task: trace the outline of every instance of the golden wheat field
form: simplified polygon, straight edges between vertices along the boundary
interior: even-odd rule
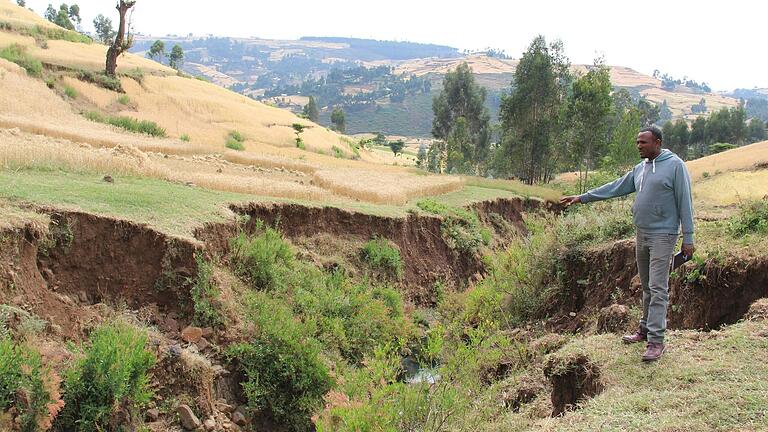
[[[392,166],[395,161],[385,153],[356,148],[356,141],[296,116],[288,111],[273,108],[209,83],[176,75],[174,70],[129,53],[119,59],[122,70],[141,71],[139,80],[122,76],[121,83],[125,93],[118,93],[77,79],[71,70],[101,71],[106,47],[100,45],[49,40],[42,46],[33,38],[2,30],[0,34],[0,48],[13,44],[24,46],[28,56],[41,61],[47,67],[43,77],[31,77],[19,66],[0,58],[0,148],[0,168],[5,169],[34,168],[143,176],[190,184],[212,189],[257,195],[323,201],[356,200],[374,203],[403,205],[412,198],[458,190],[464,186],[458,178],[418,175],[401,166]],[[86,111],[155,122],[167,131],[168,138],[158,138],[128,132],[119,128],[85,119]],[[46,20],[4,2],[0,8],[0,20],[23,26],[49,26]],[[228,150],[224,145],[227,134],[234,130],[244,137],[244,151]],[[305,126],[301,136],[307,150],[296,149],[294,122]]]
[[[698,159],[687,162],[692,179],[697,180],[704,177],[732,171],[740,171],[752,169],[761,164],[768,164],[768,141],[762,141]]]

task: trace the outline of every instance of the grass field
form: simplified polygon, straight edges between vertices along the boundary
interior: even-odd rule
[[[580,409],[560,418],[542,421],[537,430],[560,431],[721,431],[729,430],[755,431],[768,429],[768,418],[764,409],[768,404],[768,364],[762,360],[768,347],[768,338],[759,335],[766,330],[766,322],[746,321],[723,330],[704,333],[689,331],[672,331],[669,339],[670,349],[659,362],[648,365],[637,361],[641,347],[623,345],[615,335],[601,335],[575,340],[556,355],[561,356],[582,352],[601,365],[606,388],[604,392],[583,404]]]

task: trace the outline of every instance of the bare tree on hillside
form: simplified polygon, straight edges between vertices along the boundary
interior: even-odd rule
[[[133,36],[129,33],[126,39],[125,35],[126,29],[126,17],[127,11],[135,5],[136,0],[119,0],[116,6],[120,16],[119,27],[115,39],[109,48],[107,53],[106,64],[106,75],[115,76],[117,65],[117,59],[121,54],[129,49],[133,42]]]

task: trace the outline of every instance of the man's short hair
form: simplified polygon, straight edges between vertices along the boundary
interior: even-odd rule
[[[649,132],[651,132],[655,139],[661,141],[663,141],[663,134],[662,130],[658,127],[654,125],[650,125],[652,126],[645,127],[640,130],[640,133]]]

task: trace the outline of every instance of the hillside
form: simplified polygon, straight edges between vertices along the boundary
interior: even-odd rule
[[[490,57],[483,54],[460,55],[457,50],[440,46],[346,38],[305,38],[295,41],[233,38],[161,38],[167,45],[180,44],[187,54],[186,71],[204,76],[219,84],[255,98],[299,113],[303,107],[302,100],[311,94],[323,100],[321,123],[330,124],[328,117],[333,106],[343,106],[348,113],[348,132],[355,133],[383,132],[389,135],[402,135],[416,137],[429,137],[431,130],[431,101],[441,88],[443,74],[466,61],[476,74],[480,83],[487,88],[489,97],[486,104],[493,118],[497,116],[501,94],[510,89],[517,60]],[[611,66],[611,79],[615,88],[625,88],[636,97],[642,96],[656,104],[667,102],[674,120],[680,118],[691,120],[696,117],[691,108],[705,98],[707,113],[738,105],[738,99],[732,96],[693,89],[681,84],[664,87],[664,81],[623,66]],[[390,79],[346,80],[336,91],[339,95],[358,95],[345,100],[323,98],[329,89],[307,88],[301,84],[313,80],[321,80],[332,72],[357,68],[361,66],[372,69],[383,67],[392,68]],[[415,77],[429,82],[430,91],[398,93],[391,85],[392,77]],[[156,38],[142,35],[133,51],[142,55]],[[573,73],[584,73],[588,67],[584,65],[573,65]]]
[[[622,345],[619,336],[636,328],[643,296],[635,262],[634,230],[629,199],[563,209],[559,190],[510,180],[430,174],[410,166],[413,154],[395,156],[384,146],[361,147],[362,136],[342,135],[293,114],[129,53],[120,58],[117,78],[100,73],[105,48],[78,34],[57,28],[20,7],[0,2],[0,431],[275,432],[684,431],[765,431],[768,427],[768,229],[768,140],[688,163],[694,178],[697,243],[696,257],[671,274],[666,354],[656,363],[640,362],[641,345]],[[444,50],[440,46],[382,45],[376,41],[315,38],[298,43],[323,50],[360,48],[373,58],[389,50]],[[427,81],[373,74],[378,92],[404,89],[390,105],[408,105],[410,97],[429,98]],[[508,73],[485,72],[477,79],[501,89]],[[621,78],[638,85],[644,78],[619,69]],[[348,89],[351,97],[371,83],[357,83]],[[286,102],[299,105],[304,95],[290,95]],[[507,64],[477,57],[477,64]],[[344,78],[356,79],[368,72],[359,70]]]

